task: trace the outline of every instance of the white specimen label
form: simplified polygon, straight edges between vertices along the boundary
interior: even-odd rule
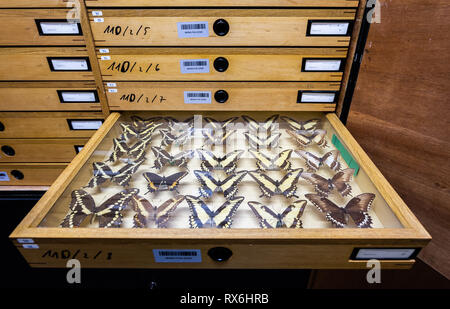
[[[188,250],[180,249],[153,249],[154,258],[156,263],[199,263],[202,261],[201,256],[201,251],[198,249],[192,249]]]
[[[335,93],[302,93],[301,98],[301,102],[304,103],[333,103],[335,99]]]
[[[39,246],[36,244],[23,244],[23,248],[26,249],[39,249]]]
[[[355,259],[409,259],[415,251],[415,249],[405,248],[384,248],[382,249],[369,248],[365,249],[359,249]]]
[[[310,31],[310,35],[346,35],[348,31],[349,26],[349,22],[336,23],[338,22],[312,22],[311,24]]]
[[[182,73],[184,74],[189,73],[208,73],[210,72],[209,67],[209,59],[188,59],[184,60],[180,60],[181,72]]]
[[[93,92],[61,92],[61,96],[62,96],[64,102],[95,102],[96,100],[95,93]]]
[[[39,22],[40,25],[42,33],[51,35],[52,34],[80,34],[79,28],[77,23],[65,22]]]
[[[308,59],[307,61],[306,59],[305,68],[304,66],[305,71],[339,71],[341,64],[341,60],[334,60]]]
[[[209,36],[208,23],[209,22],[178,22],[177,25],[178,33],[178,37],[181,38],[190,38],[207,37]]]
[[[94,18],[94,22],[104,22],[104,18]]]
[[[107,87],[116,87],[117,86],[116,83],[107,83]]]
[[[71,125],[73,130],[97,130],[102,125],[102,121],[98,120],[71,120]]]
[[[33,244],[34,242],[34,240],[29,238],[21,238],[17,239],[18,243],[23,244]]]
[[[103,16],[102,11],[92,11],[92,15],[95,16],[102,16],[102,14]]]
[[[87,71],[88,69],[88,65],[86,60],[84,59],[51,59],[52,64],[55,71],[65,71],[69,70],[78,71]]]
[[[105,48],[103,49],[99,49],[99,52],[102,53],[109,53],[109,49]]]
[[[211,104],[211,92],[209,91],[184,91],[184,103],[189,104]]]
[[[111,60],[111,56],[101,56],[101,60]]]

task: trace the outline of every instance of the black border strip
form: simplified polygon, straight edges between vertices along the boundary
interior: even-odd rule
[[[77,154],[82,150],[77,148],[81,147],[84,147],[86,145],[74,145],[74,147],[76,154]]]
[[[92,71],[91,65],[89,59],[89,57],[47,57],[47,60],[51,71],[54,72],[88,72]],[[55,70],[53,65],[52,60],[64,60],[62,59],[69,60],[79,60],[83,59],[86,61],[87,65],[88,68],[85,70]]]
[[[367,261],[370,259],[360,259],[356,258],[357,255],[360,249],[380,249],[384,250],[389,249],[414,249],[414,252],[407,258],[374,258],[372,259],[381,260],[406,260],[415,259],[421,250],[423,248],[417,247],[358,247],[354,248],[351,254],[349,259],[351,260],[362,261]]]
[[[334,58],[330,58],[312,57],[306,57],[302,59],[302,63],[301,72],[306,72],[304,73],[313,72],[344,72],[346,60],[346,58],[340,58],[338,57]],[[309,60],[341,60],[340,66],[338,70],[336,71],[316,70],[305,70],[306,62]]]
[[[66,104],[77,103],[100,103],[98,95],[97,90],[56,90],[60,101],[60,103]],[[95,98],[95,100],[93,101],[64,101],[63,94],[64,93],[93,93]]]
[[[72,20],[72,22],[69,21],[71,20],[65,19],[35,19],[36,25],[40,36],[82,36],[83,34],[80,22],[79,20]],[[78,33],[64,34],[47,34],[42,31],[41,23],[44,22],[58,22],[73,23],[77,23]]]
[[[339,96],[339,91],[333,91],[325,90],[327,91],[313,90],[298,90],[297,101],[296,103],[303,104],[336,104],[338,100]],[[301,100],[303,92],[304,93],[319,93],[328,94],[330,93],[335,95],[333,102],[319,102],[321,101],[313,102],[302,102]]]
[[[353,30],[354,24],[354,20],[335,20],[313,19],[309,19],[308,22],[306,32],[306,36],[309,37],[343,37],[350,36]],[[346,33],[344,34],[310,34],[312,23],[315,23],[313,22],[326,23],[349,23],[348,28]]]
[[[67,119],[67,122],[70,130],[77,131],[94,131],[98,129],[74,129],[72,125],[72,122],[75,121],[101,121],[102,125],[104,121],[103,119]]]

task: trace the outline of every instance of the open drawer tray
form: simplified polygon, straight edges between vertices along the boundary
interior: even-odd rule
[[[368,259],[379,259],[384,268],[410,268],[419,250],[429,242],[430,236],[375,166],[334,113],[282,112],[276,117],[273,112],[175,112],[158,112],[112,113],[42,198],[10,236],[30,265],[34,267],[65,267],[68,259],[79,259],[82,267],[115,268],[365,268]]]

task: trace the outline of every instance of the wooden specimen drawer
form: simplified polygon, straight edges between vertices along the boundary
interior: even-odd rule
[[[5,0],[0,0],[0,8],[29,8],[48,7],[57,8],[55,7],[62,8],[73,7],[73,4],[68,0],[21,0],[17,1]]]
[[[78,258],[83,268],[289,268],[296,269],[307,268],[366,268],[368,259],[380,260],[382,268],[411,268],[417,253],[430,241],[430,236],[340,121],[334,113],[306,112],[187,112],[111,113],[105,122],[11,235],[14,243],[32,267],[66,267],[67,259]]]
[[[188,106],[193,110],[256,110],[262,107],[266,110],[320,111],[334,111],[339,94],[340,82],[289,82],[285,83],[247,82],[197,82],[193,83],[171,82],[110,82],[105,84],[109,106],[111,110],[183,110]]]
[[[94,132],[100,127],[103,121],[103,115],[98,112],[0,112],[0,138],[70,138],[91,137]]]
[[[128,10],[115,10],[89,11],[93,35],[97,46],[127,46],[131,45],[142,46],[341,46],[345,47],[349,45],[353,21],[356,13],[356,9],[273,9],[269,10],[259,9],[244,10],[240,9],[227,10],[219,9],[166,9]]]
[[[85,45],[81,24],[79,20],[71,19],[72,12],[68,9],[20,9],[16,10],[6,9],[0,9],[0,45],[14,46],[23,45]]]
[[[3,186],[50,186],[62,172],[67,165],[66,163],[50,163],[46,164],[38,163],[16,164],[1,163],[0,166],[0,188]]]
[[[285,48],[281,49],[265,48],[232,48],[228,49],[220,48],[184,48],[180,49],[170,48],[163,49],[159,48],[109,48],[107,53],[101,53],[104,49],[98,49],[98,58],[103,79],[107,81],[132,80],[142,81],[146,80],[159,81],[248,81],[341,81],[347,54],[347,48]]]
[[[297,6],[302,7],[358,7],[358,0],[255,0],[223,0],[219,1],[203,0],[189,0],[189,6],[218,7],[293,7]],[[127,1],[119,0],[85,0],[86,5],[89,7],[171,7],[179,7],[186,6],[186,0],[174,0],[170,1],[160,0],[154,0],[150,1],[146,0],[131,0]],[[31,2],[31,0],[26,1],[27,2]]]
[[[94,80],[94,78],[88,57],[87,50],[83,47],[36,47],[32,48],[26,47],[19,47],[15,48],[0,48],[0,56],[2,60],[0,64],[0,80],[5,81],[17,81],[22,80],[26,81],[35,80]]]
[[[101,108],[95,82],[0,82],[0,96],[3,100],[0,100],[0,110],[5,111],[96,111],[100,111]]]
[[[89,139],[0,139],[0,163],[56,163],[70,162],[86,143]]]

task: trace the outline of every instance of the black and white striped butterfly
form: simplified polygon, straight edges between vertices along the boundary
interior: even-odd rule
[[[211,197],[215,192],[223,192],[225,198],[230,199],[234,197],[238,190],[238,186],[247,173],[246,171],[240,171],[227,177],[223,180],[216,179],[210,172],[206,171],[195,170],[194,173],[201,185],[199,189],[200,195],[207,198]]]
[[[214,170],[224,170],[225,174],[230,174],[234,173],[234,172],[237,167],[237,163],[240,158],[244,152],[243,150],[237,150],[230,152],[223,156],[218,157],[211,152],[206,150],[197,150],[202,161],[200,165],[202,170],[210,172]]]
[[[290,130],[286,130],[286,131],[298,144],[300,146],[303,148],[315,144],[323,148],[328,147],[328,142],[327,144],[326,136],[327,132],[324,130],[316,130],[312,131],[307,134],[301,133],[297,133],[294,131]]]
[[[305,134],[312,131],[316,130],[320,124],[321,120],[319,119],[312,119],[304,121],[299,121],[289,117],[285,116],[281,116],[282,120],[286,121],[286,122],[290,128],[292,130],[297,133]]]
[[[154,206],[145,198],[141,196],[134,196],[131,201],[131,207],[136,213],[133,218],[133,227],[138,228],[146,228],[150,219],[155,223],[156,228],[166,228],[169,221],[173,213],[177,207],[184,199],[184,195],[178,195],[174,197],[167,200],[159,206]]]
[[[185,151],[180,152],[174,155],[173,156],[160,147],[154,146],[151,148],[156,158],[154,164],[154,168],[160,169],[167,165],[171,166],[175,166],[185,168],[190,160],[193,156],[194,152],[193,150]]]
[[[238,117],[232,117],[227,119],[223,121],[219,121],[214,119],[210,117],[204,117],[204,119],[207,123],[203,129],[202,133],[205,138],[205,143],[208,145],[221,145],[225,144],[230,137],[237,131],[234,127],[234,121],[238,119]]]
[[[305,200],[297,200],[290,205],[286,207],[282,213],[277,213],[267,206],[261,203],[256,201],[251,201],[247,203],[259,221],[259,225],[263,228],[302,228],[302,222],[300,219],[303,214],[307,201]]]
[[[328,152],[321,157],[318,156],[310,152],[305,151],[301,150],[295,150],[295,153],[305,160],[305,163],[309,171],[315,172],[323,166],[328,166],[331,170],[338,171],[341,169],[341,165],[339,159],[340,154],[338,150],[333,150]]]
[[[146,159],[142,159],[135,162],[128,163],[117,171],[113,171],[110,166],[103,162],[93,162],[93,176],[88,183],[86,187],[92,188],[99,186],[108,180],[110,180],[119,185],[124,186],[128,186],[132,176],[142,164]]]
[[[293,151],[293,150],[289,149],[285,150],[271,158],[262,153],[262,152],[249,149],[249,153],[253,155],[256,159],[256,165],[259,170],[267,171],[270,170],[278,170],[282,169],[286,170],[290,170],[291,166],[291,162],[289,162],[289,159]]]
[[[297,183],[303,169],[300,168],[289,171],[281,180],[275,180],[265,174],[261,173],[257,171],[248,171],[249,175],[257,182],[262,193],[261,197],[264,196],[269,197],[269,198],[275,195],[283,195],[287,198],[295,197],[299,197],[295,195],[297,188]]]
[[[260,132],[269,132],[278,128],[276,120],[278,119],[279,115],[273,115],[269,117],[263,122],[259,122],[251,117],[246,115],[242,115],[243,120],[247,123],[249,131]]]
[[[281,133],[276,133],[264,136],[259,136],[250,132],[249,132],[244,133],[244,134],[248,140],[249,144],[250,147],[254,149],[274,148],[278,146],[281,135]]]

